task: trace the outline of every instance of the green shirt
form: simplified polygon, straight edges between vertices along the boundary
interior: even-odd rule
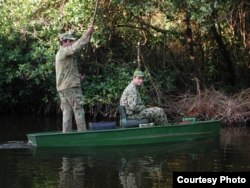
[[[86,37],[84,34],[83,36],[70,46],[65,47],[61,46],[56,55],[55,65],[56,73],[56,85],[57,91],[60,91],[69,88],[76,87],[80,87],[80,77],[79,72],[77,67],[77,63],[74,58],[74,54],[81,49],[83,45],[87,43],[89,41],[89,37]]]

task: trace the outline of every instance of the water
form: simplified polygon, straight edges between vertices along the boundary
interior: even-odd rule
[[[172,187],[172,175],[173,171],[241,171],[250,171],[250,128],[223,128],[219,138],[169,144],[127,147],[98,148],[80,149],[73,148],[69,149],[37,149],[31,148],[27,143],[26,133],[55,130],[60,130],[60,120],[49,118],[45,119],[29,118],[9,118],[0,120],[0,125],[1,129],[0,136],[0,188],[18,188],[22,187],[29,188],[52,188],[56,187],[75,188],[79,187],[90,188],[148,188],[157,187],[159,188]]]

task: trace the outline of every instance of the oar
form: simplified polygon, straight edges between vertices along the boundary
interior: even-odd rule
[[[92,20],[92,27],[95,23],[96,17],[99,3],[99,0],[96,0],[96,2],[94,14]]]
[[[98,10],[99,0],[96,0],[95,8],[94,13],[92,19],[91,27],[92,26],[94,26],[96,19],[97,12]],[[87,44],[86,50],[86,54],[87,52],[88,54],[89,42],[91,38],[92,34],[91,34],[89,38],[89,40]]]
[[[96,0],[95,8],[94,13],[92,19],[91,26],[94,26],[96,19],[98,9],[99,1],[100,0]],[[89,37],[88,41],[86,45],[85,53],[84,58],[85,58],[84,62],[86,62],[86,58],[90,57],[88,56],[89,50],[89,43],[92,35],[92,33]],[[85,77],[83,72],[81,66],[79,66],[80,68],[81,79],[83,79]]]

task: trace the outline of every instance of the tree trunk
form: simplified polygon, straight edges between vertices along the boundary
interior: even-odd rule
[[[194,50],[193,41],[193,37],[192,30],[190,24],[190,18],[191,16],[188,10],[186,10],[186,20],[185,18],[186,26],[186,30],[187,42],[190,55],[190,59],[193,61],[195,58]]]
[[[236,78],[233,66],[233,63],[229,52],[226,47],[226,46],[223,41],[222,37],[217,30],[215,20],[217,19],[217,15],[215,11],[215,9],[213,9],[212,16],[213,23],[211,27],[211,30],[215,40],[218,46],[220,52],[223,58],[225,63],[226,63],[226,69],[228,74],[227,75],[227,80],[231,86],[234,86],[235,84],[235,80]],[[219,24],[218,22],[217,24]]]

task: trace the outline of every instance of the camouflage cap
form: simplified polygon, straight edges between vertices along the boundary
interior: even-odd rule
[[[65,34],[60,34],[59,37],[60,41],[69,40],[76,40],[75,36],[74,38],[72,34],[68,33],[63,33]]]
[[[135,77],[136,76],[140,77],[144,77],[144,72],[140,71],[142,70],[136,69],[133,76]]]

